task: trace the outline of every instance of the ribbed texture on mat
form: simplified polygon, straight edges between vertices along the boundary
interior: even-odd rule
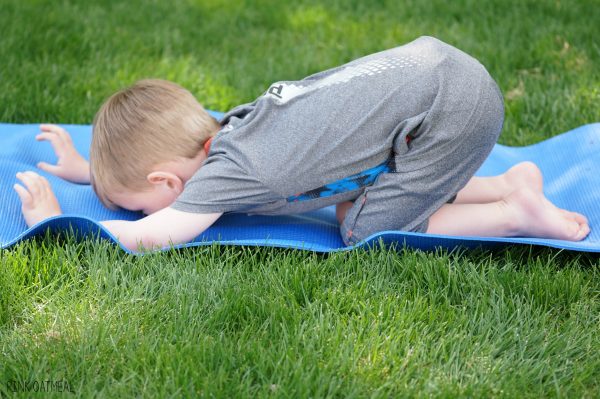
[[[425,250],[431,250],[438,246],[450,249],[460,246],[471,248],[480,246],[493,247],[514,243],[533,244],[589,252],[600,252],[600,232],[595,228],[600,222],[600,122],[583,126],[536,144],[524,147],[510,147],[497,144],[489,157],[475,175],[490,176],[501,174],[514,164],[524,161],[533,161],[541,168],[544,178],[544,190],[548,198],[558,206],[582,213],[589,218],[591,234],[580,242],[532,238],[512,237],[508,238],[448,236],[392,231],[379,232],[352,247],[345,247],[339,233],[334,206],[302,214],[278,216],[227,214],[192,242],[175,247],[184,247],[209,244],[216,241],[226,244],[283,247],[325,252],[347,250],[360,246],[367,247],[378,243],[381,238],[385,244],[395,243]],[[49,142],[36,142],[35,137],[39,132],[39,124],[0,124],[0,194],[2,201],[0,212],[0,244],[3,249],[19,241],[44,232],[49,227],[52,231],[71,230],[80,235],[97,235],[118,242],[113,236],[102,228],[96,221],[112,219],[134,220],[143,217],[141,213],[126,211],[111,211],[103,207],[89,185],[80,185],[66,182],[36,168],[37,161],[45,161],[53,164],[57,161]],[[49,180],[62,208],[64,215],[48,219],[28,229],[21,215],[19,198],[12,186],[17,182],[16,171],[34,170]],[[91,139],[91,126],[73,125],[61,125],[69,131],[78,150],[88,159]],[[223,114],[211,112],[217,119]],[[133,253],[122,246],[123,250]]]

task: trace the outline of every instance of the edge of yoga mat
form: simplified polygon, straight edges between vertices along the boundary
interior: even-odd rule
[[[495,237],[453,236],[429,234],[389,230],[376,233],[353,246],[335,248],[317,243],[306,243],[296,240],[274,239],[245,239],[223,240],[197,241],[163,247],[149,252],[164,250],[213,244],[232,245],[263,246],[309,250],[317,252],[331,252],[346,251],[358,248],[368,248],[381,242],[385,244],[405,245],[411,248],[425,250],[432,250],[438,247],[453,249],[459,247],[473,248],[480,247],[490,248],[516,244],[538,245],[560,249],[590,252],[600,252],[600,247],[594,248],[578,245],[586,240],[579,242],[525,237]],[[78,236],[92,236],[113,241],[129,254],[142,255],[150,252],[139,253],[126,248],[107,230],[95,221],[83,215],[60,215],[45,220],[29,228],[10,241],[4,244],[1,248],[8,248],[18,242],[43,233],[49,228],[51,232],[72,231]],[[496,144],[499,150],[522,150],[542,145],[551,140],[558,140],[568,134],[572,134],[578,130],[584,131],[588,129],[600,131],[600,123],[587,124],[532,145],[520,147],[512,147]],[[335,214],[335,206],[320,209]],[[212,111],[213,116],[220,117],[221,113]],[[309,215],[316,211],[312,211],[305,214],[294,216]]]
[[[590,252],[600,252],[600,248],[574,248],[569,241],[520,237],[488,237],[454,236],[397,231],[383,231],[372,235],[352,246],[333,248],[313,243],[305,245],[296,241],[277,239],[267,239],[261,240],[251,239],[221,240],[192,242],[168,246],[142,253],[130,250],[123,246],[110,232],[93,220],[84,216],[62,215],[49,218],[31,227],[21,235],[2,247],[4,249],[36,235],[42,235],[48,228],[52,233],[72,231],[78,237],[85,236],[111,240],[127,253],[134,255],[142,255],[158,251],[198,246],[211,245],[216,242],[220,245],[260,246],[297,249],[325,253],[331,252],[348,251],[358,248],[367,249],[377,245],[381,242],[386,245],[397,245],[427,251],[441,247],[451,250],[458,247],[462,247],[471,249],[479,247],[488,248],[496,248],[516,244],[539,245],[560,249]]]

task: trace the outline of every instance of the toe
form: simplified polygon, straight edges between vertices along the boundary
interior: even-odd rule
[[[589,222],[587,218],[587,217],[582,214],[575,212],[571,212],[574,216],[575,220],[579,222],[581,224],[588,224]]]
[[[561,212],[566,216],[574,220],[580,224],[587,224],[589,223],[587,218],[582,214],[575,212],[569,211],[561,208]]]
[[[565,209],[561,209],[559,208],[560,213],[566,218],[573,220],[579,223],[581,223],[581,221],[576,219],[574,213],[566,210]]]
[[[572,240],[580,240],[579,236],[581,235],[582,225],[571,219],[568,224],[568,235],[567,239]]]
[[[589,225],[587,224],[583,224],[581,225],[576,238],[577,241],[581,241],[582,240],[589,235],[590,231]]]

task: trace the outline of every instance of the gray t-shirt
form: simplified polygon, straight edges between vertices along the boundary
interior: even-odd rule
[[[201,167],[185,185],[184,190],[171,207],[178,210],[197,213],[238,212],[253,214],[286,214],[304,212],[357,198],[380,172],[395,171],[392,154],[403,149],[399,136],[405,144],[406,132],[419,126],[436,97],[436,87],[427,76],[443,56],[440,51],[428,51],[436,43],[423,37],[403,46],[376,53],[310,76],[298,81],[281,81],[272,84],[265,93],[252,102],[235,107],[225,114],[220,122],[223,127],[213,139],[208,157]]]

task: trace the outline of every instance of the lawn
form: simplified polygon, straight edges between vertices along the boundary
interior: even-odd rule
[[[600,257],[525,245],[493,250],[420,252],[400,247],[385,247],[326,255],[296,250],[218,245],[180,249],[138,257],[125,254],[109,243],[62,234],[41,236],[1,251],[0,282],[0,397],[24,390],[22,385],[54,381],[54,397],[64,396],[56,383],[82,397],[258,397],[600,397]],[[477,57],[495,78],[505,95],[506,119],[500,144],[526,146],[584,124],[600,121],[600,8],[596,0],[392,1],[182,1],[44,1],[0,0],[0,122],[89,124],[102,101],[114,91],[147,76],[173,80],[191,90],[208,109],[223,111],[259,96],[273,81],[298,79],[373,52],[403,44],[423,35],[432,35]]]

